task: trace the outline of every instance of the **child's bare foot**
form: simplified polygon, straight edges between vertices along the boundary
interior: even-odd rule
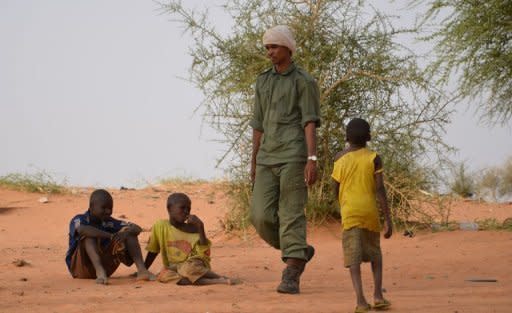
[[[225,277],[226,281],[227,284],[230,285],[237,285],[242,284],[242,280],[238,278],[231,278]]]
[[[107,285],[108,283],[108,279],[106,274],[102,267],[101,269],[96,269],[96,281],[95,279],[96,284],[100,284]]]
[[[136,280],[139,281],[154,281],[156,280],[156,276],[152,273],[150,271],[146,270],[147,271],[142,271],[137,273]]]

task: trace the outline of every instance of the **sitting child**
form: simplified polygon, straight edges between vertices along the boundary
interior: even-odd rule
[[[66,264],[73,278],[96,279],[96,283],[106,285],[108,281],[107,277],[111,276],[121,263],[130,266],[135,262],[137,269],[137,280],[156,280],[155,275],[148,271],[144,264],[140,247],[137,237],[142,229],[136,225],[111,218],[113,207],[113,198],[106,190],[100,189],[95,191],[91,194],[88,210],[83,214],[77,215],[71,219],[69,231],[69,248],[66,255]]]
[[[178,285],[234,284],[235,281],[224,276],[221,276],[210,270],[210,254],[211,242],[206,238],[203,222],[196,216],[190,214],[191,208],[191,200],[186,194],[180,193],[173,193],[168,197],[167,204],[167,209],[170,219],[160,220],[153,225],[151,236],[147,248],[148,252],[145,262],[145,266],[149,268],[159,253],[162,253],[162,259],[164,267],[157,277],[160,282],[167,282],[176,281]]]

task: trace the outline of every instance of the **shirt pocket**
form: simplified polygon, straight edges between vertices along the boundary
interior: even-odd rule
[[[282,88],[274,87],[264,91],[262,95],[267,107],[262,109],[267,112],[267,117],[269,121],[278,122],[282,120],[287,115],[286,93]]]

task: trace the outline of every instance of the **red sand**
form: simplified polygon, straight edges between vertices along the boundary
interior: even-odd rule
[[[114,217],[124,216],[147,230],[157,218],[166,218],[165,201],[169,191],[185,191],[192,197],[193,212],[203,219],[213,244],[213,269],[219,273],[240,278],[245,282],[237,286],[179,286],[154,282],[138,282],[128,276],[135,268],[122,267],[113,275],[110,286],[98,286],[91,280],[71,279],[63,260],[67,247],[67,231],[69,220],[74,215],[87,209],[89,190],[81,190],[77,195],[50,195],[48,204],[38,203],[41,195],[0,189],[0,312],[221,312],[354,312],[355,300],[348,271],[343,268],[339,225],[310,228],[308,241],[316,247],[317,253],[301,278],[301,295],[282,295],[275,292],[283,266],[277,251],[269,247],[251,232],[243,239],[226,235],[221,231],[220,222],[226,210],[226,197],[219,183],[169,187],[164,191],[145,190],[139,191],[114,191]],[[389,240],[382,240],[384,259],[384,280],[385,296],[394,303],[390,312],[469,312],[512,312],[512,232],[488,231],[456,231],[435,233],[421,233],[412,238],[405,237],[397,233]],[[453,208],[452,219],[463,221],[493,217],[499,220],[512,216],[512,204],[496,205],[477,203],[458,202]],[[373,287],[369,265],[363,265],[365,293],[370,301]],[[497,282],[467,282],[468,278],[494,278]],[[16,259],[25,259],[30,265],[18,267],[11,263]],[[149,234],[145,232],[139,237],[144,246]],[[150,269],[156,273],[159,269],[159,261]]]

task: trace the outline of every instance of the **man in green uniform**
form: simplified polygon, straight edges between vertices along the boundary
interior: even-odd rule
[[[251,167],[251,178],[254,183],[252,205],[250,216],[252,222],[260,236],[268,243],[281,251],[282,260],[286,263],[281,282],[277,288],[278,293],[299,293],[299,281],[306,264],[314,255],[314,248],[306,243],[306,220],[304,209],[307,199],[307,187],[316,182],[316,128],[320,125],[319,98],[318,85],[312,76],[293,63],[292,56],[297,46],[288,26],[278,25],[266,31],[263,37],[263,43],[273,67],[258,76],[255,91],[255,105],[251,125],[253,129],[253,149]]]

